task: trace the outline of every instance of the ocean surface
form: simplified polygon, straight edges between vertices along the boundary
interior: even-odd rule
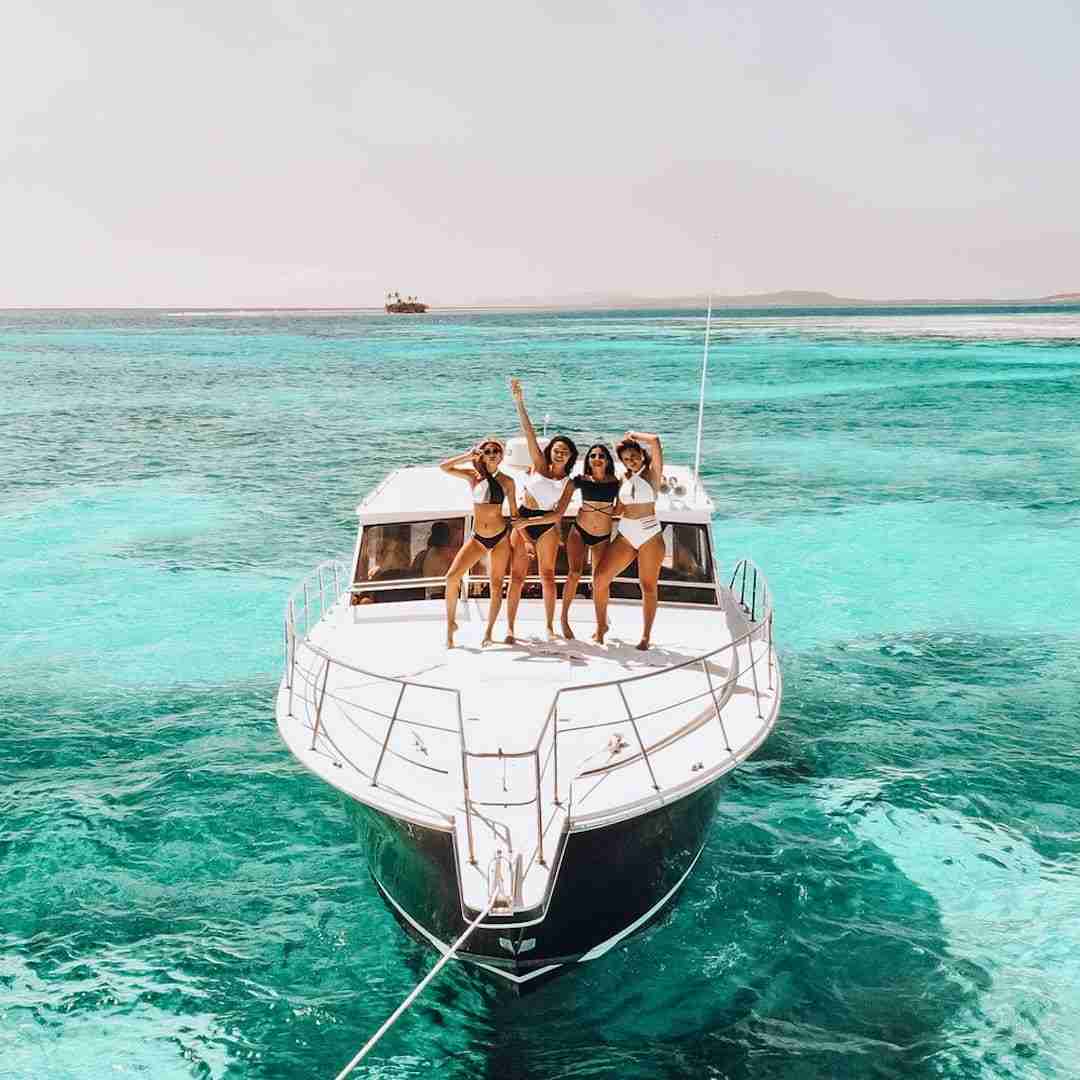
[[[722,311],[714,321],[703,454],[721,566],[749,554],[770,578],[786,687],[781,722],[765,748],[730,780],[698,867],[669,914],[604,957],[519,1000],[471,970],[452,964],[386,1037],[359,1076],[486,1078],[1027,1078],[1080,1076],[1080,309]],[[277,738],[272,707],[281,664],[281,607],[291,584],[319,561],[352,548],[357,501],[394,465],[434,461],[514,424],[507,376],[522,378],[533,414],[574,435],[618,435],[629,426],[662,432],[671,459],[692,459],[704,313],[664,312],[373,314],[176,312],[0,312],[0,1078],[333,1077],[437,958],[404,935],[378,898],[339,797],[294,763]]]

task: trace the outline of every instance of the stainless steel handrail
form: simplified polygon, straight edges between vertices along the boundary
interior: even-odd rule
[[[556,692],[556,706],[563,696],[588,690],[616,687],[627,711],[627,716],[583,726],[563,729],[563,734],[603,727],[613,727],[630,721],[639,745],[641,757],[647,767],[654,790],[662,799],[662,788],[658,783],[649,752],[640,734],[636,721],[666,710],[671,706],[648,713],[633,714],[626,699],[624,688],[628,684],[663,676],[701,663],[708,685],[696,698],[713,697],[715,714],[723,735],[726,749],[730,752],[731,748],[722,714],[722,705],[712,684],[707,665],[708,660],[730,650],[736,655],[736,666],[725,680],[724,692],[750,669],[754,676],[756,707],[761,718],[760,693],[756,678],[756,659],[753,652],[753,641],[760,636],[763,627],[759,624],[736,639],[702,656],[652,672],[625,678],[561,688]],[[738,648],[746,644],[750,662],[738,670]],[[768,650],[771,665],[771,616],[768,623],[770,635]],[[695,698],[689,698],[679,704],[685,704]],[[559,731],[556,726],[555,737],[557,742]],[[556,800],[560,796],[556,787]]]

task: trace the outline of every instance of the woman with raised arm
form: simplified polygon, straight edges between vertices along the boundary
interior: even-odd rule
[[[535,548],[542,585],[548,638],[555,638],[554,619],[556,595],[555,564],[561,539],[560,520],[551,514],[566,492],[569,476],[578,455],[577,447],[569,437],[556,434],[542,451],[525,406],[522,387],[516,378],[511,378],[510,385],[532,461],[532,469],[524,483],[524,498],[520,509],[521,521],[514,524],[513,553],[507,611],[508,632],[506,642],[513,645],[515,638],[515,620],[524,580],[527,575],[531,555],[530,546]]]
[[[519,517],[513,480],[498,470],[504,456],[504,444],[497,438],[487,438],[471,450],[440,463],[441,470],[468,482],[474,505],[474,532],[455,557],[446,575],[447,647],[453,648],[456,628],[456,611],[462,579],[486,553],[489,557],[490,595],[488,619],[482,645],[491,645],[493,628],[501,606],[503,582],[510,559],[510,524],[501,512],[504,500],[509,504],[511,522]],[[460,467],[467,461],[472,463],[470,468]]]
[[[637,649],[648,650],[657,606],[659,573],[665,550],[660,524],[656,516],[656,496],[662,481],[663,454],[659,435],[640,432],[628,432],[616,448],[616,454],[629,473],[619,489],[619,500],[614,513],[619,516],[618,535],[608,547],[598,569],[594,573],[594,599],[597,627],[594,640],[601,644],[608,629],[607,610],[611,581],[636,558],[643,605],[643,633]]]

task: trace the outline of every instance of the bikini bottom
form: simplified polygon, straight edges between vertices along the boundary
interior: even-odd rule
[[[495,548],[507,535],[509,531],[509,527],[507,524],[499,533],[492,536],[485,536],[475,533],[473,538],[480,542],[486,549],[491,550]]]
[[[590,547],[610,540],[610,533],[602,534],[593,534],[585,530],[575,521],[574,525],[582,540],[585,545]]]
[[[542,525],[532,526],[527,526],[524,530],[533,541],[537,540],[553,527],[554,523],[549,522]],[[519,506],[519,512],[520,516],[525,518],[542,516],[551,512],[550,510],[536,509],[530,508],[523,506]]]
[[[621,518],[618,527],[619,535],[624,536],[635,549],[639,549],[650,540],[661,533],[661,527],[655,515],[650,515],[646,517],[637,519]]]

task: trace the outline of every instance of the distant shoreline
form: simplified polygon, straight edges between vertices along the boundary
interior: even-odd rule
[[[1020,308],[1041,307],[1049,310],[1080,305],[1080,292],[1021,299],[926,299],[880,300],[840,297],[825,293],[793,291],[739,296],[713,296],[712,310],[767,310],[772,309],[827,310],[929,308],[946,310],[958,308]],[[427,315],[454,312],[534,311],[539,312],[574,311],[704,311],[708,302],[705,296],[682,296],[662,298],[612,296],[604,297],[562,298],[550,301],[511,300],[479,304],[431,304]],[[65,306],[22,306],[0,307],[0,312],[112,312],[129,311],[156,312],[173,316],[248,313],[255,315],[291,313],[341,314],[358,313],[384,314],[384,306],[201,306],[197,305]]]

